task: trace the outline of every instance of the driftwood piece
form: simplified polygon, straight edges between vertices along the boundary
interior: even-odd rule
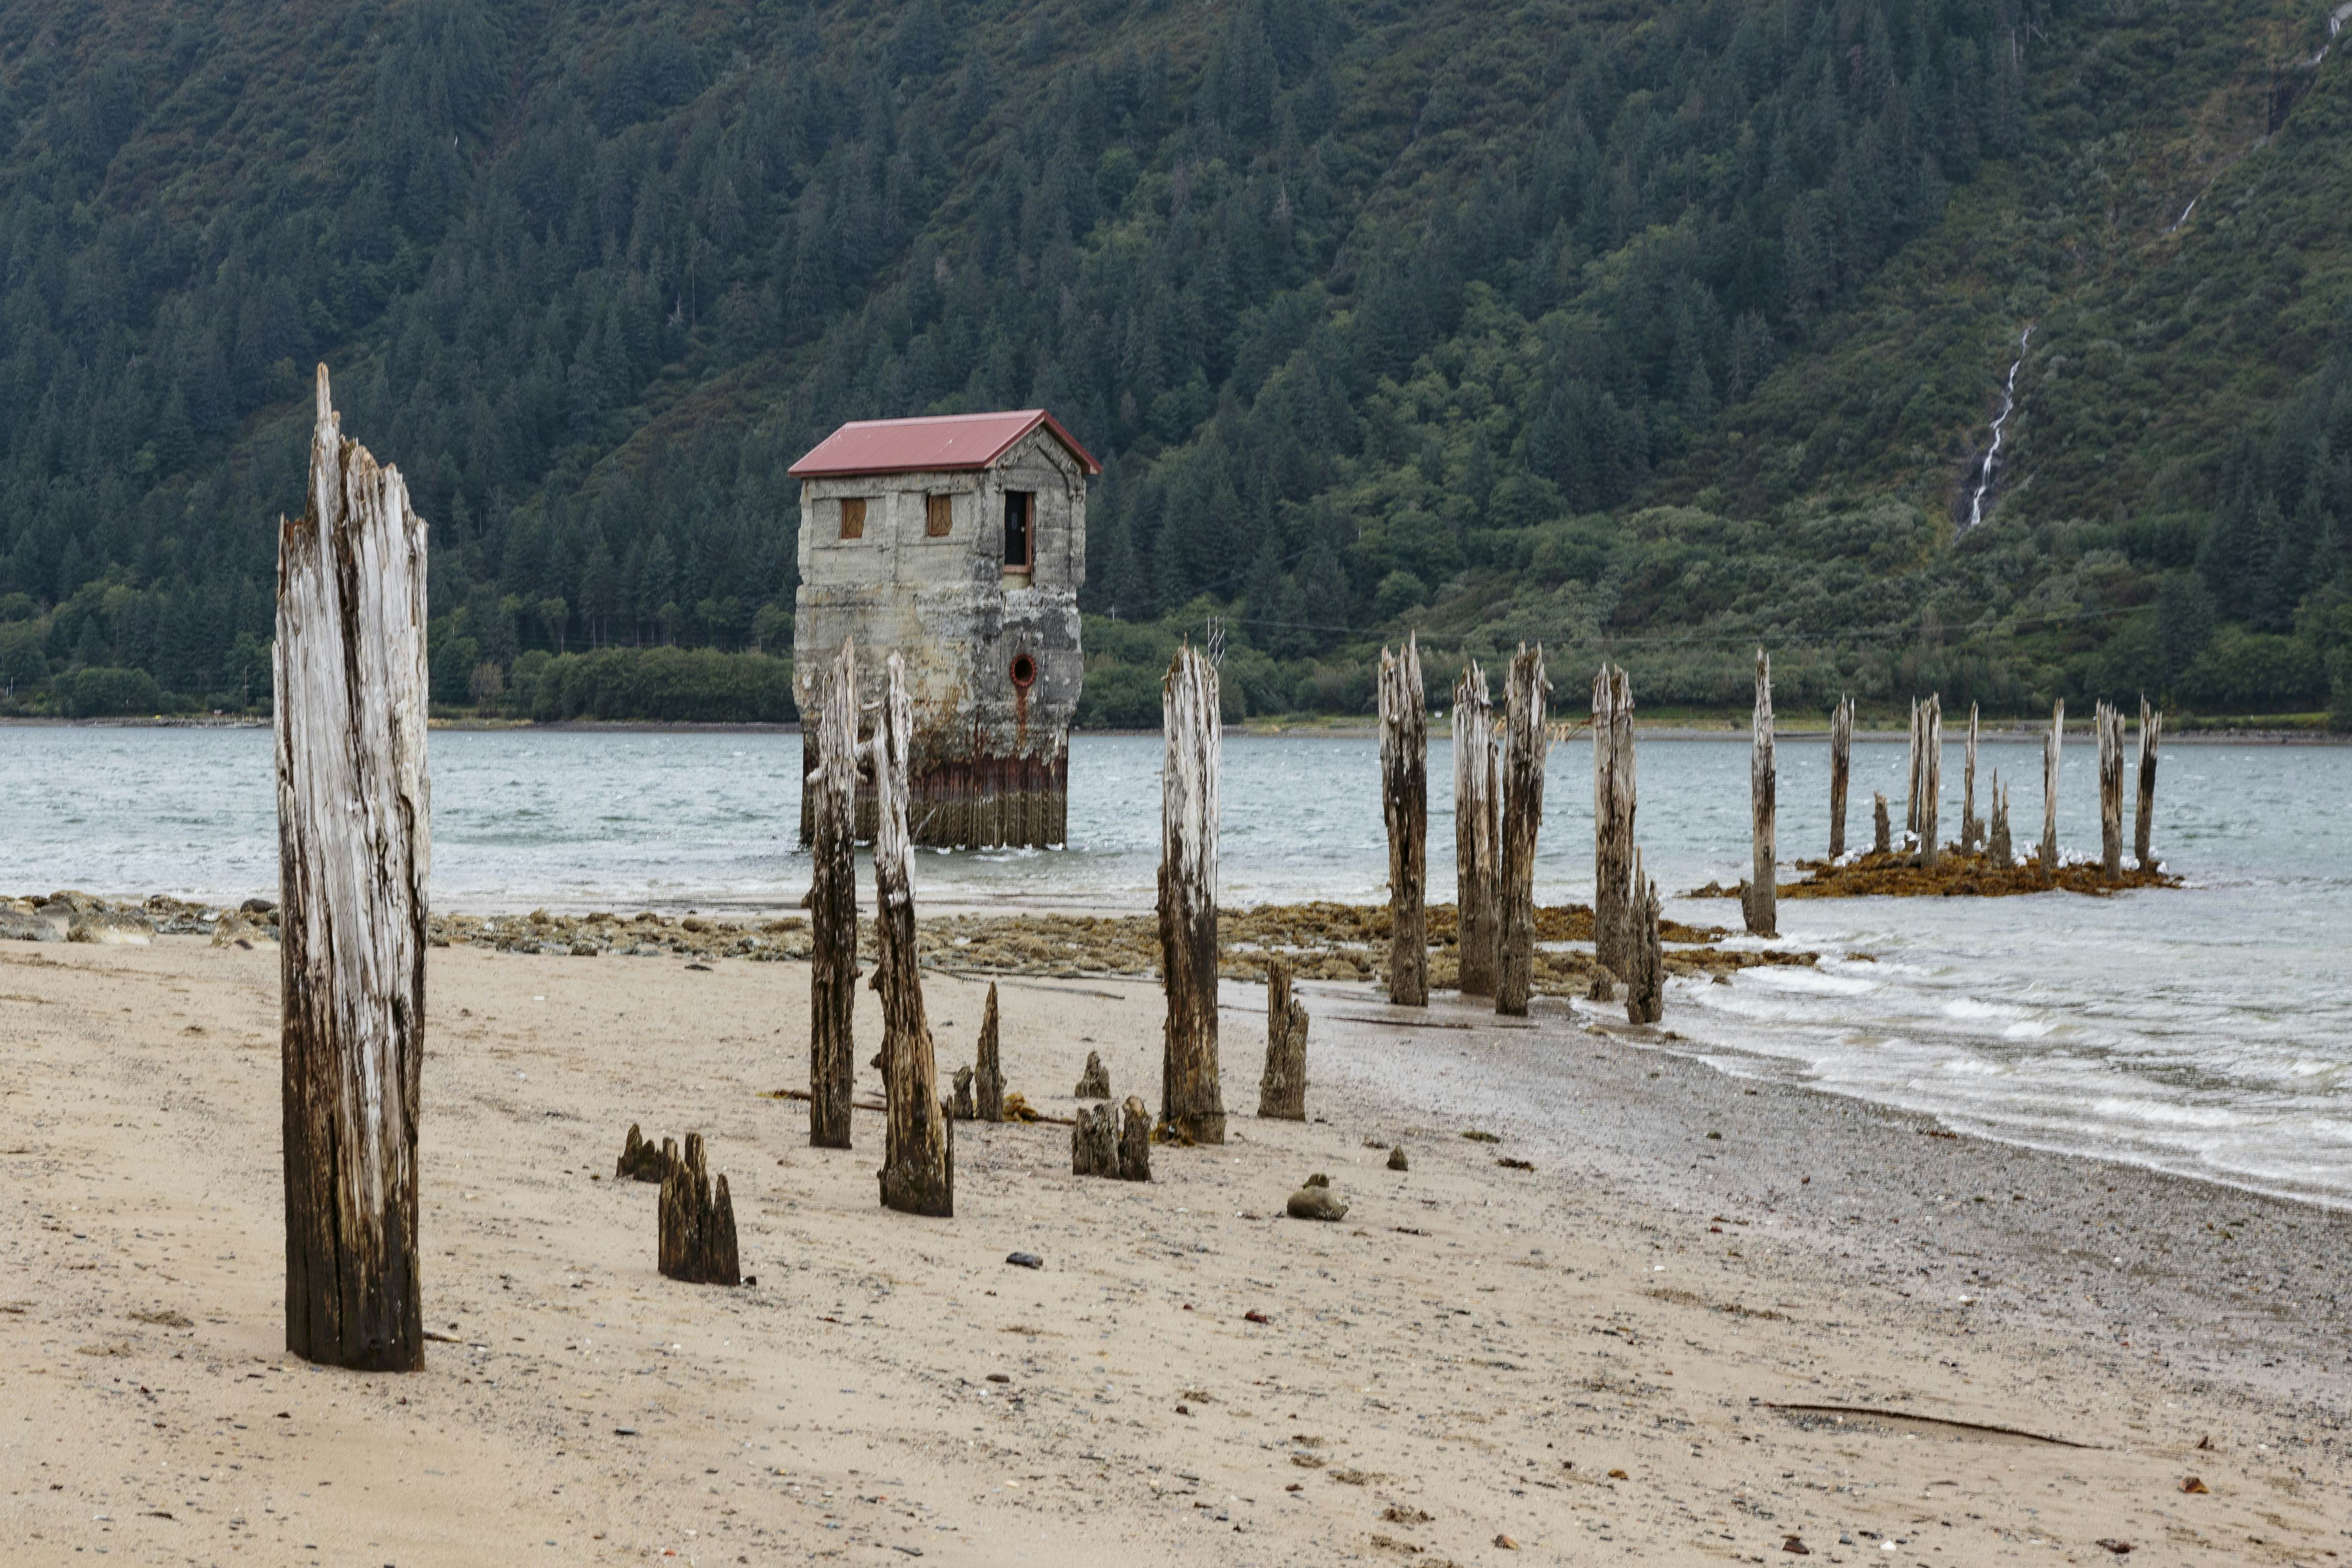
[[[638,1124],[633,1123],[626,1135],[624,1149],[615,1166],[615,1179],[628,1179],[649,1184],[661,1182],[671,1166],[662,1146],[644,1139]]]
[[[2095,733],[2096,741],[2103,872],[2109,880],[2120,880],[2122,874],[2125,744],[2125,719],[2120,708],[2102,701],[2095,706]]]
[[[1748,932],[1766,937],[1777,937],[1777,777],[1769,658],[1759,647],[1756,658],[1755,706],[1752,723],[1751,802],[1753,823],[1752,873],[1743,906]]]
[[[1633,706],[1627,672],[1604,663],[1593,684],[1593,739],[1595,864],[1594,937],[1596,964],[1614,975],[1625,973],[1633,938],[1633,915],[1628,901],[1637,799],[1636,793]]]
[[[1389,851],[1390,908],[1391,929],[1389,993],[1391,1005],[1423,1007],[1428,1000],[1426,915],[1427,721],[1416,635],[1409,635],[1401,656],[1383,649],[1377,680],[1383,803]]]
[[[883,1015],[882,1071],[887,1106],[885,1159],[878,1178],[882,1206],[901,1212],[944,1218],[953,1214],[952,1134],[939,1101],[935,1054],[920,983],[908,810],[913,718],[902,657],[894,652],[887,660],[887,684],[877,729],[873,768],[877,806],[873,862],[877,901],[876,927],[877,966],[871,985],[881,999]]]
[[[2062,698],[2054,702],[2051,727],[2045,738],[2043,791],[2043,828],[2038,861],[2044,871],[2055,873],[2059,864],[2057,832],[2057,806],[2063,729],[2064,703]]]
[[[975,1119],[986,1122],[1004,1121],[1004,1083],[1000,1057],[1000,1017],[996,984],[992,981],[986,997],[972,1078]]]
[[[1829,858],[1834,860],[1845,853],[1845,843],[1853,709],[1852,696],[1843,695],[1832,711],[1831,725],[1831,810]]]
[[[1996,869],[2006,870],[2012,868],[2015,862],[2010,824],[2009,797],[1996,770],[1992,777],[1990,793],[1990,824],[1988,843],[1988,855]]]
[[[1500,858],[1500,792],[1494,737],[1494,717],[1486,674],[1475,660],[1469,662],[1456,687],[1451,717],[1454,744],[1457,892],[1457,987],[1464,996],[1492,996],[1498,961]]]
[[[664,1142],[663,1153],[670,1166],[662,1180],[659,1206],[658,1267],[662,1275],[686,1282],[732,1286],[740,1283],[736,1229],[727,1176],[709,1177],[704,1141],[700,1134],[688,1134],[682,1159],[671,1139]]]
[[[1970,857],[1985,845],[1985,819],[1976,815],[1976,703],[1969,703],[1969,754],[1959,768],[1959,852]]]
[[[1268,964],[1266,983],[1267,1047],[1257,1114],[1262,1118],[1303,1121],[1308,1015],[1293,995],[1291,967],[1279,958]]]
[[[1920,707],[1921,747],[1919,818],[1919,863],[1924,870],[1936,869],[1940,856],[1940,772],[1942,747],[1940,694],[1932,694]]]
[[[1891,853],[1891,827],[1888,802],[1885,794],[1874,792],[1874,854],[1884,855]]]
[[[1660,929],[1660,900],[1654,880],[1647,879],[1640,852],[1636,850],[1633,870],[1633,904],[1635,925],[1633,947],[1629,959],[1626,1004],[1629,1021],[1635,1024],[1654,1024],[1662,1019],[1664,970]]]
[[[975,1119],[975,1106],[972,1090],[974,1073],[972,1068],[967,1066],[958,1068],[953,1075],[950,1115],[954,1120],[968,1121]]]
[[[857,893],[854,843],[856,803],[858,707],[854,645],[846,638],[823,684],[815,727],[814,766],[805,780],[812,831],[810,1099],[809,1142],[813,1147],[850,1148],[855,1061],[852,1037],[857,964]]]
[[[1152,1134],[1152,1123],[1148,1109],[1139,1098],[1129,1095],[1123,1103],[1121,1128],[1118,1140],[1117,1174],[1119,1179],[1147,1183],[1151,1179],[1150,1161]]]
[[[1108,1100],[1113,1096],[1107,1068],[1101,1061],[1097,1051],[1090,1050],[1081,1075],[1073,1091],[1074,1097],[1080,1099]]]
[[[287,1349],[308,1361],[365,1370],[417,1370],[425,1362],[417,1235],[417,1146],[424,1037],[430,798],[426,747],[426,524],[411,510],[402,476],[341,434],[325,365],[317,371],[307,510],[280,523],[275,674],[275,760],[280,873],[282,1133]]]
[[[1217,879],[1221,733],[1218,676],[1202,654],[1187,644],[1179,648],[1162,685],[1166,753],[1162,777],[1162,857],[1159,873],[1158,918],[1166,1005],[1161,1121],[1174,1137],[1198,1144],[1223,1144],[1226,1129],[1218,1073],[1218,999]]]
[[[1504,810],[1501,888],[1502,922],[1496,1005],[1497,1015],[1524,1016],[1528,1011],[1533,979],[1534,932],[1534,864],[1541,821],[1545,763],[1549,741],[1547,707],[1549,692],[1540,643],[1532,652],[1522,645],[1511,663],[1506,687]]]
[[[2152,709],[2145,696],[2141,697],[2135,827],[2135,856],[2138,870],[2154,870],[2150,844],[2158,757],[2163,721],[2160,711]]]

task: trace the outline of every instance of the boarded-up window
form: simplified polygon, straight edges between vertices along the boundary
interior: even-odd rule
[[[839,537],[843,539],[862,539],[866,519],[866,500],[861,497],[842,499]]]
[[[1009,569],[1027,570],[1034,567],[1034,492],[1007,490],[1004,495],[1004,565]]]
[[[929,538],[949,538],[951,523],[951,497],[945,494],[932,494],[926,497],[926,533]]]

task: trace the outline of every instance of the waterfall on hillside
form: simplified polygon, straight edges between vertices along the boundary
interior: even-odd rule
[[[2168,234],[2178,230],[2185,224],[2192,214],[2200,198],[2192,198],[2177,219],[2167,230]]]
[[[2029,345],[2032,328],[2030,323],[2021,332],[2019,355],[2008,372],[2001,406],[1992,423],[1990,444],[1981,464],[1978,482],[1971,498],[1968,528],[1972,528],[1982,522],[1986,499],[1994,483],[1999,455],[2002,444],[2004,426],[2014,410],[2016,381]]]
[[[2315,67],[2325,59],[2345,24],[2352,19],[2352,0],[2347,0],[2345,4],[2338,5],[2328,16],[2328,36],[2330,43],[2320,47],[2306,64]]]

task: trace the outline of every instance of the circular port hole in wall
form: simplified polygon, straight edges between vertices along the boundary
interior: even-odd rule
[[[1016,687],[1025,689],[1033,684],[1036,676],[1036,667],[1031,656],[1025,653],[1015,655],[1010,669],[1011,680]]]

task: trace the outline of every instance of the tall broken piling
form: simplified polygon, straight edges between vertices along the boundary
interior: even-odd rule
[[[2120,708],[2100,700],[2095,707],[2095,734],[2096,741],[2103,873],[2110,880],[2120,880],[2122,873],[2123,837],[2122,821],[2125,755],[2125,720]]]
[[[1162,858],[1159,873],[1158,917],[1166,1007],[1160,1122],[1173,1135],[1193,1143],[1223,1144],[1226,1135],[1218,1072],[1218,1002],[1217,876],[1221,729],[1217,673],[1189,643],[1178,649],[1163,683]]]
[[[1415,635],[1409,635],[1401,656],[1382,650],[1378,680],[1378,702],[1384,814],[1388,836],[1391,936],[1388,997],[1392,1005],[1423,1007],[1428,1000],[1425,877],[1427,799],[1425,699]]]
[[[1594,934],[1596,963],[1621,977],[1626,972],[1634,919],[1629,898],[1637,795],[1635,770],[1633,704],[1627,672],[1604,662],[1592,683],[1595,871]]]
[[[2135,859],[2138,869],[2144,872],[2155,870],[2150,843],[2159,747],[2163,722],[2160,711],[2152,708],[2143,695],[2140,703],[2135,836]]]
[[[2054,873],[2059,864],[2057,836],[2057,808],[2063,727],[2064,704],[2063,698],[2054,701],[2051,726],[2045,739],[2044,758],[2043,826],[2038,858],[2042,870]]]
[[[285,1225],[286,1348],[304,1360],[362,1370],[414,1371],[424,1364],[417,1198],[430,835],[426,730],[426,524],[412,511],[402,476],[341,433],[325,365],[317,370],[307,509],[279,525],[274,718],[280,894],[282,1172]]]
[[[1760,648],[1757,651],[1751,755],[1752,870],[1748,896],[1742,901],[1746,927],[1751,935],[1777,937],[1777,775],[1769,658]]]
[[[845,638],[824,684],[816,721],[813,768],[806,779],[813,860],[811,911],[810,1144],[815,1147],[851,1147],[851,1103],[855,1069],[852,1039],[856,977],[857,901],[855,853],[858,710],[854,645]]]
[[[1852,696],[1843,695],[1833,708],[1831,720],[1831,808],[1829,857],[1834,861],[1845,853],[1845,844],[1853,710]]]
[[[1964,785],[1963,815],[1960,846],[1963,854],[1973,854],[1983,846],[1984,824],[1976,813],[1976,790],[1979,730],[1979,703],[1971,701],[1964,763]]]
[[[1457,891],[1458,988],[1464,996],[1492,996],[1498,961],[1500,862],[1500,792],[1494,737],[1494,718],[1486,674],[1475,661],[1470,661],[1457,683],[1451,717],[1454,746]]]
[[[1921,706],[1921,745],[1919,823],[1919,863],[1924,870],[1936,869],[1940,856],[1939,827],[1940,809],[1941,714],[1939,694],[1934,694]]]
[[[1522,645],[1512,662],[1507,681],[1502,896],[1503,915],[1496,1010],[1501,1016],[1525,1016],[1532,988],[1534,942],[1533,866],[1541,821],[1545,763],[1549,741],[1547,707],[1549,692],[1540,644],[1531,651]]]
[[[953,1213],[952,1133],[940,1101],[935,1056],[919,977],[908,810],[913,716],[901,655],[893,651],[887,661],[887,683],[873,754],[877,812],[873,860],[877,901],[877,967],[872,985],[881,1000],[883,1014],[882,1061],[887,1110],[885,1160],[879,1175],[881,1203],[897,1211],[946,1218]]]

